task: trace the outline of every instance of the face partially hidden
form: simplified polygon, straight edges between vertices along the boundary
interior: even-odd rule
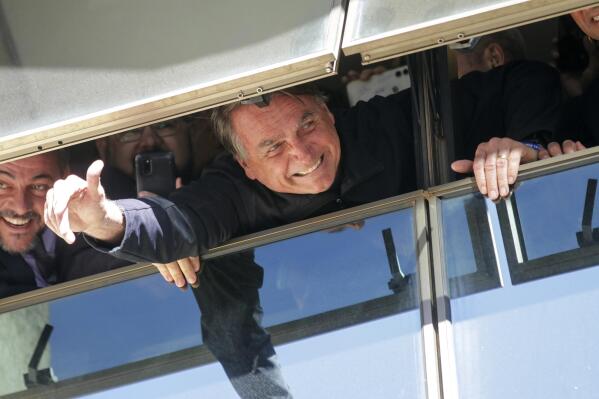
[[[33,237],[44,228],[43,215],[46,192],[52,187],[54,181],[62,177],[60,171],[57,155],[52,153],[47,153],[11,162],[0,164],[0,245],[2,249],[10,253],[21,253],[31,249]]]
[[[134,162],[135,156],[140,153],[152,151],[169,151],[173,153],[178,174],[182,175],[188,172],[191,165],[191,147],[186,123],[180,120],[171,120],[144,127],[97,140],[96,144],[101,158],[109,165],[118,169],[130,177],[135,177]]]
[[[587,34],[590,37],[595,40],[599,40],[599,6],[595,6],[585,9],[576,11],[571,13],[571,15],[574,20],[583,32]]]
[[[243,105],[234,110],[231,116],[232,127],[237,134],[246,153],[244,159],[238,159],[248,178],[257,180],[273,191],[284,193],[303,194],[313,194],[325,191],[331,186],[335,178],[340,160],[341,153],[339,137],[334,126],[334,118],[324,103],[311,96],[291,96],[279,94],[273,96],[269,105],[263,108],[253,105]]]
[[[481,57],[474,53],[463,53],[456,51],[455,55],[457,70],[457,75],[458,79],[467,74],[474,71],[478,71],[485,72],[489,70]]]

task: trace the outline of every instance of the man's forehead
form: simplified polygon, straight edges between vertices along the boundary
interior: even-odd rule
[[[303,96],[304,98],[288,95],[280,94],[273,97],[269,105],[261,107],[253,104],[242,105],[233,111],[232,116],[232,121],[234,128],[243,126],[235,126],[235,124],[252,123],[262,124],[263,123],[279,123],[288,121],[290,116],[300,120],[306,112],[310,112],[314,110],[317,103],[314,99],[308,96]],[[296,123],[297,119],[291,122]]]
[[[57,155],[53,153],[45,153],[26,158],[0,164],[0,171],[12,174],[16,172],[25,172],[33,177],[36,176],[49,176],[54,174],[58,175],[59,171],[59,161]]]

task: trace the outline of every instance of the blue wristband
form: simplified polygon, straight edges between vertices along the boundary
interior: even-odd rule
[[[537,151],[539,151],[544,148],[543,147],[543,146],[537,143],[530,142],[524,141],[521,142],[521,143]]]

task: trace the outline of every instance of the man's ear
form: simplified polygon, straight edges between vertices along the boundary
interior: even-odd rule
[[[106,137],[102,138],[96,139],[95,144],[99,155],[102,160],[106,160],[106,156],[108,145],[108,137]]]
[[[256,176],[252,169],[247,163],[246,161],[236,156],[235,158],[241,167],[243,168],[246,175],[248,179],[252,180],[256,180]]]
[[[483,60],[485,64],[489,70],[505,64],[506,62],[505,54],[503,48],[499,44],[495,43],[490,43],[484,51]]]

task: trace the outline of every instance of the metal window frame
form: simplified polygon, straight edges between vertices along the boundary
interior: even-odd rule
[[[143,103],[114,108],[26,131],[0,138],[0,162],[17,159],[81,143],[124,131],[233,102],[330,76],[336,73],[346,12],[346,0],[330,0],[329,21],[338,21],[330,24],[327,36],[332,44],[330,49],[266,67],[231,76],[224,79],[194,86],[181,88],[174,93],[152,99]]]
[[[427,386],[428,398],[454,397],[456,385],[454,359],[452,346],[451,315],[448,301],[449,289],[444,273],[442,253],[443,243],[440,233],[439,206],[442,199],[476,192],[476,185],[473,177],[433,188],[427,191],[419,191],[330,214],[240,238],[210,251],[205,257],[211,258],[286,239],[357,220],[414,206],[414,218],[418,255],[420,306]],[[154,266],[147,264],[137,264],[129,267],[42,289],[0,300],[0,313],[21,308],[109,285],[156,273]],[[532,163],[522,166],[519,179],[525,180],[592,163],[599,162],[599,146],[575,153]],[[199,348],[192,349],[193,354],[185,352],[164,360],[181,366],[164,366],[169,370],[182,369],[212,361],[197,353],[204,353]],[[273,327],[276,343],[286,342],[284,337],[278,337],[277,327]],[[286,334],[295,334],[293,323],[281,328],[287,329]],[[156,366],[156,359],[143,366],[163,370]],[[112,370],[118,374],[131,372],[126,370]],[[387,311],[383,310],[378,315],[383,315]],[[334,329],[341,325],[328,327]],[[137,378],[145,372],[141,371]],[[372,304],[376,307],[381,304]]]
[[[444,398],[458,398],[457,375],[455,361],[455,354],[453,348],[453,332],[450,301],[450,280],[447,276],[444,258],[444,245],[442,229],[441,198],[431,197],[428,201],[429,205],[431,237],[430,238],[432,250],[432,271],[434,282],[434,292],[435,304],[437,309],[435,322],[437,326],[438,352],[438,358],[441,380],[441,385]]]
[[[416,202],[415,211],[415,230],[420,297],[421,327],[427,395],[427,399],[443,399],[443,382],[441,378],[439,342],[437,340],[438,312],[439,310],[435,303],[436,298],[432,262],[432,250],[430,242],[431,228],[429,223],[428,206],[426,199],[422,197]]]
[[[12,398],[71,397],[95,392],[214,362],[214,358],[203,345],[194,347],[58,382],[49,386],[41,386],[2,397]],[[401,293],[393,294],[273,326],[267,327],[272,337],[273,344],[277,345],[286,343],[416,309],[419,304],[426,309],[425,314],[431,315],[432,299],[421,299],[421,291],[415,286],[410,285]],[[241,238],[210,251],[205,258],[213,258],[245,250],[364,219],[406,209],[413,209],[415,228],[426,230],[426,217],[422,190],[307,220]],[[8,298],[14,301],[1,301],[0,308],[5,312],[71,295],[76,291],[81,292],[157,272],[153,266],[140,264],[125,268],[130,270],[109,272],[83,279],[78,286],[71,286],[67,283],[31,292],[40,294],[27,297],[27,293]],[[431,390],[431,381],[436,381],[436,349],[426,355],[426,374],[427,390]],[[435,346],[435,330],[432,324],[434,319],[428,316],[424,347]],[[418,272],[426,274],[431,267],[427,260],[423,263],[418,259]],[[420,277],[419,283],[432,284],[428,277]],[[417,240],[423,245],[427,245],[425,235],[423,240]],[[440,396],[428,396],[435,399]]]
[[[472,37],[489,34],[498,31],[559,16],[578,9],[598,4],[596,0],[530,0],[526,1],[511,1],[509,5],[497,5],[422,23],[356,40],[347,39],[355,31],[358,18],[353,17],[357,12],[357,4],[350,2],[342,50],[346,55],[361,54],[362,64],[366,65],[463,40]]]
[[[470,178],[424,191],[419,191],[311,219],[241,238],[210,251],[206,256],[211,258],[301,235],[357,220],[398,210],[413,207],[418,262],[420,310],[427,398],[457,398],[457,381],[449,299],[449,287],[442,256],[443,242],[441,238],[440,201],[445,198],[468,194],[476,191],[474,180]],[[391,296],[385,297],[318,315],[272,327],[273,341],[278,344],[392,314],[403,311]],[[76,379],[54,388],[68,396],[75,389],[82,393],[107,387],[110,380],[130,382],[163,374],[165,370],[175,371],[208,363],[213,360],[200,346],[188,350],[141,362],[134,367],[123,366],[88,376],[96,381]],[[29,295],[23,294],[0,301],[0,310],[4,312],[63,297],[84,291],[154,273],[152,265],[134,265],[123,271],[115,271],[79,281],[38,290]],[[520,180],[525,180],[571,168],[599,162],[599,147],[572,154],[524,165],[521,170]],[[41,389],[20,393],[13,397],[40,397],[48,394],[47,390]],[[346,325],[343,320],[346,314],[354,314]],[[300,330],[298,323],[308,323],[308,327]],[[340,316],[331,318],[334,313]]]
[[[476,191],[473,178],[460,181],[381,201],[240,238],[213,249],[205,255],[207,259],[294,237],[359,219],[414,206],[418,257],[420,306],[427,394],[427,398],[453,398],[458,396],[449,299],[449,291],[442,256],[443,243],[440,235],[439,202],[441,198],[467,194]],[[299,63],[280,65],[274,69],[236,77],[213,87],[194,88],[177,96],[84,120],[73,121],[59,126],[45,127],[10,140],[0,141],[0,161],[21,157],[89,140],[135,127],[238,100],[240,92],[247,97],[317,79],[336,71],[336,58],[331,59],[329,54],[323,54],[315,58]],[[363,53],[363,63],[394,57],[401,52],[407,53],[442,45],[438,41],[431,44],[429,36],[443,39],[443,44],[470,36],[488,33],[507,27],[552,17],[586,5],[595,4],[589,1],[564,1],[558,6],[549,1],[533,0],[518,13],[514,8],[492,11],[490,15],[480,14],[443,25],[424,27],[417,31],[402,34],[400,42],[395,43],[391,37],[379,37],[380,51],[373,56]],[[0,300],[0,313],[5,312],[156,273],[154,266],[147,264],[137,264],[117,270]],[[581,152],[522,166],[519,179],[524,180],[599,161],[599,147]],[[167,362],[172,361],[173,371],[211,361],[201,349],[193,348],[189,352],[174,354]],[[283,343],[287,337],[298,334],[298,327],[291,322],[272,328],[274,343]],[[389,309],[384,306],[390,296],[373,301],[374,313],[365,312],[365,317],[383,317]],[[164,373],[165,358],[153,364]],[[544,8],[530,9],[531,4],[547,3]],[[344,325],[332,323],[325,328],[333,330]],[[323,322],[322,315],[316,315],[316,326]],[[463,25],[469,26],[473,30],[463,33]],[[123,369],[117,372],[130,375],[131,370]],[[116,374],[104,375],[100,378],[115,378]],[[427,40],[417,40],[419,34]],[[39,396],[47,397],[47,390]],[[332,311],[349,311],[345,308]],[[306,334],[316,334],[317,329]]]
[[[46,386],[42,385],[12,394],[2,396],[3,399],[26,399],[65,398],[90,394],[117,387],[189,369],[206,365],[217,361],[204,345],[198,345],[193,347],[118,366],[104,370],[60,381]],[[284,323],[267,328],[271,336],[273,345],[280,345],[307,338],[339,329],[349,327],[381,318],[396,315],[416,308],[418,302],[408,296],[395,294],[371,300],[300,319]]]
[[[298,222],[237,238],[210,250],[201,257],[205,260],[257,247],[321,230],[330,228],[358,220],[410,207],[414,205],[417,199],[423,196],[423,191],[417,191],[328,214],[308,219]],[[87,291],[157,273],[156,267],[149,263],[139,263],[133,265],[36,290],[0,299],[0,314],[3,313]]]
[[[451,315],[450,293],[451,289],[451,279],[447,279],[443,248],[441,210],[441,201],[445,198],[452,198],[477,192],[476,184],[473,178],[463,180],[432,188],[425,192],[428,198],[430,217],[431,241],[433,252],[432,273],[434,277],[434,281],[437,335],[439,356],[438,360],[444,398],[459,398],[459,394]],[[519,182],[562,171],[599,162],[599,146],[578,152],[531,163],[521,166],[518,180]],[[589,257],[597,257],[599,253],[595,247],[590,247],[596,250],[592,253],[586,253],[592,250],[585,248],[585,253],[566,254],[570,257],[561,258],[562,264],[541,265],[546,258],[533,261],[529,264],[533,269],[531,275],[536,276],[540,273],[555,272],[566,262],[570,262],[569,267],[571,271],[581,268],[580,259],[573,259],[572,256],[583,256],[582,263]],[[474,286],[470,287],[471,293],[488,289],[489,280],[495,280],[493,276],[484,276],[484,271],[481,279],[474,279]],[[504,246],[509,254],[510,243],[506,241],[507,233],[503,231]],[[501,286],[499,271],[497,269],[497,280]],[[514,281],[514,275],[510,267],[511,277]],[[498,209],[505,205],[497,204]]]

